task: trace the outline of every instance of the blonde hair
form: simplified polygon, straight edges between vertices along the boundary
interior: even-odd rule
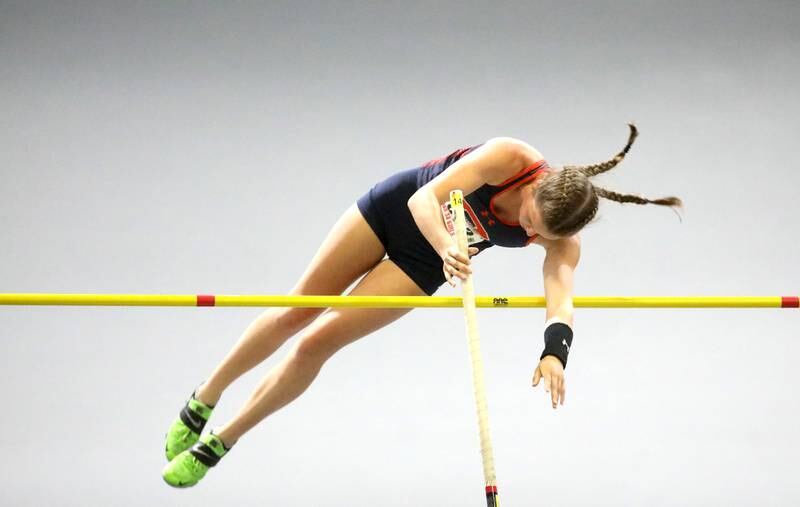
[[[651,204],[683,207],[682,200],[674,196],[652,200],[636,195],[622,194],[596,186],[589,179],[612,169],[623,160],[638,135],[638,131],[634,124],[629,123],[630,133],[628,141],[624,148],[611,159],[601,163],[586,166],[566,165],[559,171],[551,171],[543,176],[535,196],[536,203],[539,207],[545,227],[555,235],[563,237],[575,235],[596,216],[600,197],[622,203]]]

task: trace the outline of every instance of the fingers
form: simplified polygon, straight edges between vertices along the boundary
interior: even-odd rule
[[[466,265],[470,263],[468,256],[463,253],[459,250],[455,250],[457,251],[452,252],[452,257],[453,257],[458,261]]]
[[[450,256],[445,257],[445,265],[448,269],[448,272],[454,275],[458,276],[464,280],[466,280],[467,276],[472,273],[472,271],[468,264],[460,261]]]
[[[452,287],[456,287],[456,284],[454,280],[454,275],[458,275],[458,271],[450,265],[445,263],[443,266],[443,270],[447,281]]]
[[[449,264],[455,267],[460,271],[465,271],[471,273],[471,269],[469,266],[471,262],[467,257],[460,253],[457,255],[453,255],[446,257]]]
[[[446,280],[452,287],[456,287],[456,284],[451,273],[450,266],[449,266],[445,263],[443,266],[444,275]]]
[[[455,261],[448,257],[445,259],[444,266],[445,272],[453,276],[457,276],[463,280],[466,280],[469,274],[471,274],[471,270],[463,265]]]
[[[465,281],[472,272],[470,265],[471,262],[469,256],[463,253],[456,246],[450,246],[443,256],[443,270],[447,281],[451,286],[456,287],[454,277],[457,277]],[[478,253],[479,250],[475,247],[468,247],[468,253],[473,254]]]
[[[561,376],[553,375],[551,378],[551,400],[553,409],[556,409],[559,403],[563,406],[565,399],[565,385],[564,378]]]
[[[533,379],[533,387],[536,387],[543,378],[544,382],[544,387],[546,392],[550,393],[552,408],[556,409],[559,404],[563,405],[565,400],[565,384],[563,376],[558,374],[552,374],[546,370],[544,374],[538,365],[534,372]]]
[[[558,401],[560,396],[562,379],[557,376],[546,373],[544,374],[545,386],[545,390],[550,393],[553,410],[557,408]]]

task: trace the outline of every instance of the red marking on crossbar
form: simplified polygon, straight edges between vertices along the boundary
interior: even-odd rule
[[[497,494],[497,486],[486,486],[486,493],[489,494]]]
[[[782,297],[782,301],[781,308],[800,308],[800,297]]]
[[[197,295],[197,306],[215,306],[215,295]]]

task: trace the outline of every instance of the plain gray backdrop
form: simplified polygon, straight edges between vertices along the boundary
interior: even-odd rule
[[[517,136],[539,149],[551,164],[600,162],[615,154],[626,142],[628,120],[642,131],[626,160],[596,184],[653,198],[676,194],[686,205],[682,220],[668,208],[602,201],[598,219],[584,230],[582,259],[575,276],[575,295],[798,295],[798,133],[800,106],[800,4],[794,1],[378,2],[1,2],[0,14],[0,292],[286,294],[340,213],[380,178],[495,136]],[[460,310],[418,310],[338,353],[305,395],[252,430],[196,488],[174,491],[162,482],[164,433],[193,389],[226,353],[260,309],[0,307],[0,380],[4,413],[0,423],[0,505],[77,505],[482,506],[482,475],[463,317]],[[577,310],[565,405],[553,412],[541,387],[530,388],[542,343],[544,310],[481,310],[479,315],[499,487],[503,506],[693,506],[798,505],[798,312],[790,310]],[[474,261],[476,291],[483,295],[541,295],[543,250],[491,248]],[[287,350],[286,346],[227,390],[209,426],[217,427],[234,415],[258,381]],[[459,295],[461,290],[443,287],[437,295]]]

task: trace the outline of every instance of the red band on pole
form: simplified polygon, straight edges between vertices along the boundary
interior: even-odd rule
[[[215,295],[197,295],[197,306],[215,306]]]
[[[497,494],[497,486],[486,486],[486,488],[485,489],[487,494]]]
[[[782,297],[782,301],[781,308],[800,308],[800,297]]]

